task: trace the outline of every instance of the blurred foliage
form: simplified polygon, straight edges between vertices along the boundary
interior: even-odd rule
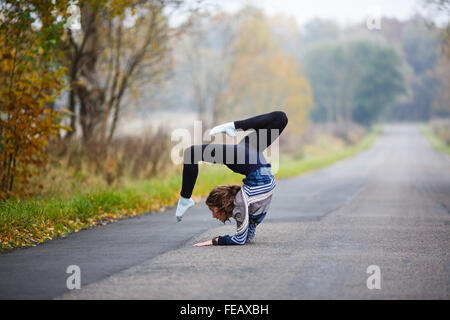
[[[444,15],[448,18],[450,17],[450,0],[422,0],[426,7],[431,8]],[[441,46],[443,50],[444,55],[450,60],[450,21],[447,21],[447,24],[442,32],[442,37]]]
[[[450,119],[436,119],[431,121],[427,124],[424,123],[420,125],[420,129],[422,133],[427,139],[431,145],[434,149],[445,154],[450,155]]]
[[[287,129],[299,133],[303,131],[309,112],[313,107],[311,88],[303,70],[294,56],[285,51],[273,32],[279,21],[267,17],[262,10],[252,6],[248,6],[233,14],[220,13],[210,18],[195,17],[192,31],[188,31],[181,40],[183,51],[179,53],[180,78],[186,70],[191,81],[186,83],[186,87],[178,86],[173,89],[190,93],[192,105],[198,112],[199,118],[210,121],[211,125],[228,120],[271,111],[275,108],[285,111],[288,115],[291,124]],[[294,29],[292,20],[288,28]],[[176,43],[174,48],[179,48]]]
[[[151,1],[129,0],[125,1],[111,0],[79,0],[81,24],[80,30],[68,30],[66,40],[65,53],[68,58],[66,62],[68,69],[67,75],[70,87],[68,99],[68,109],[72,112],[70,124],[72,131],[66,138],[71,138],[79,125],[84,144],[88,144],[95,140],[107,143],[111,140],[115,132],[121,114],[123,103],[127,93],[131,91],[134,96],[138,96],[137,89],[144,83],[154,82],[170,68],[170,58],[167,45],[169,30],[167,19],[163,12],[171,1]]]
[[[449,72],[446,66],[447,55],[444,49],[446,40],[448,36],[448,26],[440,27],[417,14],[407,20],[401,21],[394,18],[382,17],[380,30],[369,31],[364,23],[342,28],[337,25],[333,25],[333,21],[320,19],[316,19],[306,24],[300,34],[301,40],[297,56],[299,60],[306,68],[311,70],[307,59],[314,59],[309,52],[320,46],[341,47],[333,53],[322,53],[322,60],[328,67],[337,66],[330,72],[340,76],[332,77],[328,76],[328,68],[318,66],[317,70],[320,74],[308,72],[308,78],[312,84],[314,91],[314,100],[317,105],[326,105],[330,106],[336,103],[336,107],[329,109],[328,115],[324,116],[323,107],[319,107],[310,114],[314,121],[335,121],[337,115],[331,110],[336,110],[348,116],[353,102],[348,99],[354,89],[353,80],[358,78],[361,70],[367,70],[368,66],[361,64],[361,59],[356,61],[351,65],[345,65],[349,68],[340,67],[340,60],[348,54],[348,43],[369,42],[389,50],[395,51],[397,63],[396,69],[403,79],[404,90],[399,90],[393,99],[381,99],[385,104],[376,105],[368,102],[367,107],[375,108],[381,110],[372,110],[382,120],[426,120],[435,116],[450,116],[448,97],[445,93],[449,91],[448,82]],[[375,73],[383,73],[386,66],[379,65],[378,71],[374,68],[375,77],[371,78],[382,80],[382,74],[378,77]],[[327,93],[339,99],[337,101],[326,97]],[[378,95],[383,96],[385,92],[381,85]],[[374,62],[373,58],[367,57],[364,63]],[[327,88],[332,84],[331,94]],[[401,84],[395,78],[394,83]],[[375,87],[369,91],[375,93]],[[365,116],[366,110],[360,118]]]
[[[0,148],[1,152],[0,167],[0,200],[13,196],[22,196],[27,194],[26,184],[28,180],[40,167],[45,165],[47,159],[44,150],[51,135],[58,135],[58,130],[65,128],[59,125],[61,113],[52,110],[52,103],[55,97],[63,87],[63,78],[65,70],[58,62],[60,55],[58,48],[63,31],[64,19],[58,20],[53,11],[65,11],[67,5],[61,2],[23,1],[2,1],[0,8],[1,19],[0,32],[0,111]],[[39,30],[32,24],[40,20],[41,26]]]
[[[290,125],[286,130],[292,130],[298,134],[302,132],[309,112],[313,107],[312,93],[309,83],[300,66],[293,56],[282,50],[280,45],[273,36],[269,19],[259,10],[249,7],[238,13],[242,17],[237,26],[237,34],[234,41],[235,55],[231,68],[230,82],[223,94],[231,99],[228,118],[232,119],[271,111],[275,108],[285,111],[290,119]]]
[[[43,189],[35,193],[41,196],[46,196],[50,197],[55,194],[69,196],[73,190],[81,191],[85,187],[92,187],[96,186],[103,187],[116,187],[128,179],[143,180],[159,177],[164,177],[172,168],[170,157],[170,135],[163,127],[154,133],[146,132],[137,137],[127,136],[117,137],[107,144],[96,141],[92,141],[86,146],[75,141],[65,140],[54,141],[48,148],[51,164],[42,170],[40,174],[33,179],[34,184],[30,186],[30,191],[37,191],[36,186],[40,184],[44,185]],[[65,180],[72,183],[64,183]]]
[[[450,59],[445,56],[440,56],[433,73],[436,80],[436,88],[434,91],[435,95],[433,98],[431,107],[433,108],[431,113],[433,117],[450,117]]]
[[[385,27],[382,31],[384,36],[389,40],[392,46],[396,46],[400,52],[402,52],[405,60],[409,68],[409,72],[406,72],[406,79],[409,94],[401,101],[392,106],[385,117],[396,120],[427,120],[437,114],[435,106],[438,102],[438,97],[442,91],[441,85],[445,83],[447,75],[443,74],[438,62],[443,59],[443,53],[440,48],[444,31],[433,25],[428,24],[426,20],[420,16],[416,16],[402,23],[391,19],[387,19],[383,21]]]
[[[76,130],[78,122],[82,129],[85,142],[107,138],[111,139],[119,117],[122,100],[128,89],[136,85],[135,80],[140,75],[148,82],[150,78],[156,78],[168,65],[163,62],[168,50],[164,44],[167,39],[167,20],[162,13],[165,5],[172,1],[158,1],[144,2],[135,0],[25,1],[1,1],[0,52],[0,108],[0,149],[2,153],[0,161],[0,200],[12,196],[23,196],[29,194],[26,187],[28,179],[47,163],[46,147],[52,135],[59,138],[63,130],[67,131],[66,137],[70,137]],[[55,98],[62,93],[68,81],[68,110],[55,107]],[[79,6],[81,28],[77,31],[71,27],[75,3]],[[123,25],[125,19],[136,15],[134,25],[126,29]],[[65,116],[70,116],[69,126],[62,126],[61,122]],[[107,128],[107,123],[112,116],[112,124]],[[102,128],[99,133],[94,128]]]
[[[450,146],[450,119],[435,119],[432,121],[430,121],[429,125],[441,141],[448,147],[449,150]]]
[[[359,40],[350,42],[331,42],[321,43],[311,47],[306,54],[305,62],[307,71],[313,90],[317,109],[312,111],[311,115],[314,120],[343,123],[349,123],[353,121],[365,125],[371,124],[377,120],[384,107],[393,102],[397,96],[405,90],[405,86],[401,66],[401,59],[395,51],[388,47],[366,41]]]

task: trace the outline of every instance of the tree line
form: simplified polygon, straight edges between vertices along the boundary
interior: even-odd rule
[[[16,195],[26,195],[27,180],[47,164],[46,149],[53,140],[100,146],[111,144],[122,116],[131,109],[146,114],[157,106],[177,111],[192,110],[209,125],[282,107],[289,115],[291,133],[300,134],[306,122],[334,122],[344,127],[352,123],[368,126],[382,119],[425,120],[435,116],[450,116],[449,102],[449,80],[448,27],[437,27],[418,15],[406,21],[382,18],[380,30],[370,30],[362,23],[343,28],[331,20],[315,19],[300,28],[293,19],[282,15],[268,16],[259,8],[247,5],[236,13],[218,12],[206,15],[201,5],[191,7],[181,0],[88,0],[71,1],[1,0],[0,5],[0,200]],[[170,26],[170,15],[185,10],[189,18],[178,27]],[[449,10],[447,1],[428,1],[442,11]],[[74,8],[78,8],[78,26],[73,28]],[[142,110],[136,110],[137,98],[146,101]]]

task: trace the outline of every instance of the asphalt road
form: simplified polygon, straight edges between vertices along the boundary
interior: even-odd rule
[[[180,224],[175,222],[174,208],[160,213],[155,213],[84,231],[34,247],[0,255],[0,298],[69,299],[376,299],[450,299],[450,159],[446,156],[435,152],[413,124],[387,125],[383,134],[372,147],[356,156],[324,169],[293,178],[278,180],[269,214],[257,230],[255,242],[240,247],[191,247],[195,242],[234,232],[235,224],[224,225],[213,219],[204,202],[193,206]],[[81,290],[66,290],[66,267],[77,264],[81,270]],[[367,267],[377,265],[380,272],[380,289],[367,289]]]

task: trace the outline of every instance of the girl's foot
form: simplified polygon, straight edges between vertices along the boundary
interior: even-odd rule
[[[195,202],[190,198],[185,198],[181,196],[178,202],[176,213],[176,216],[177,222],[181,221],[182,217],[187,210],[194,205],[195,205]]]

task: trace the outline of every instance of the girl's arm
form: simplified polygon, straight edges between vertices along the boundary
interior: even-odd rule
[[[214,239],[211,239],[213,240],[209,240],[204,242],[194,244],[193,246],[198,247],[206,246],[210,246],[214,245],[213,243]]]
[[[245,207],[245,202],[243,201],[241,191],[236,194],[237,201],[235,203],[235,207],[233,210],[233,216],[236,220],[237,226],[237,230],[236,234],[232,235],[219,236],[207,241],[195,244],[193,245],[198,247],[202,246],[219,245],[243,245],[247,242],[249,229],[249,218],[247,209]]]

